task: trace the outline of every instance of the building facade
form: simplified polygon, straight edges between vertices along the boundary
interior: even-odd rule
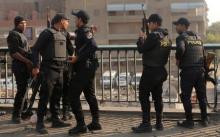
[[[143,15],[142,8],[144,9],[147,16],[153,13],[157,13],[161,15],[163,19],[163,27],[168,29],[171,35],[171,38],[174,40],[177,35],[175,31],[175,26],[171,23],[181,17],[187,17],[191,22],[191,29],[199,33],[203,36],[205,36],[207,25],[207,5],[205,0],[6,0],[0,0],[0,45],[5,47],[5,39],[7,36],[8,32],[13,26],[13,20],[16,15],[22,15],[28,19],[28,28],[26,33],[30,40],[34,42],[40,33],[46,26],[47,7],[49,7],[49,13],[51,17],[56,13],[66,13],[71,19],[69,31],[73,31],[75,29],[74,22],[74,18],[71,14],[72,11],[76,11],[80,9],[86,10],[89,14],[91,18],[90,24],[94,24],[98,27],[98,31],[95,36],[98,44],[108,45],[109,44],[135,44],[141,27],[142,27],[142,21]]]
[[[24,17],[27,21],[27,28],[25,32],[29,40],[29,43],[32,45],[35,41],[41,31],[46,28],[47,24],[47,15],[50,15],[51,17],[57,13],[57,12],[62,13],[64,12],[64,1],[60,0],[0,0],[0,46],[4,46],[3,47],[7,46],[6,41],[6,39],[10,30],[13,29],[14,25],[13,21],[15,16],[19,15]]]
[[[66,0],[65,7],[65,12],[70,15],[71,10],[75,10],[84,9],[90,14],[91,18],[91,24],[94,24],[98,26],[98,32],[96,36],[97,40],[99,44],[135,44],[139,32],[142,25],[143,12],[142,11],[142,4],[144,9],[147,16],[153,13],[157,13],[161,15],[163,19],[163,27],[168,29],[171,34],[171,38],[174,39],[177,35],[175,31],[175,28],[172,24],[172,22],[180,17],[187,17],[191,22],[191,29],[199,33],[203,36],[205,36],[207,25],[207,5],[205,0],[80,0],[82,1],[74,0]],[[71,27],[74,28],[74,26]]]

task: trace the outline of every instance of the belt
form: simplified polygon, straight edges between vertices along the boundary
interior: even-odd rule
[[[48,60],[43,60],[42,63],[45,64],[45,63],[48,64],[56,65],[61,66],[65,65],[66,61],[60,61],[54,60],[46,61]]]

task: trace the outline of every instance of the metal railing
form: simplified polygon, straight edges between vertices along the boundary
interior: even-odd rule
[[[139,80],[142,70],[142,62],[141,55],[137,51],[136,45],[101,45],[98,49],[97,53],[99,60],[100,67],[98,69],[96,75],[96,79],[95,86],[97,98],[102,102],[138,102],[138,90]],[[13,99],[16,92],[16,86],[14,78],[10,71],[11,61],[7,48],[0,48],[0,72],[1,76],[0,98],[0,103],[11,103],[12,99]],[[168,76],[167,81],[164,82],[163,89],[164,90],[163,97],[165,103],[176,103],[180,102],[179,95],[180,91],[179,80],[179,71],[175,64],[175,55],[174,57],[175,49],[174,45],[171,52],[170,57],[166,66],[168,72]],[[218,51],[220,51],[220,44],[205,44],[205,50],[214,52],[218,55]],[[210,94],[210,100],[211,102],[214,95],[213,89],[216,88],[208,84],[208,90]],[[218,63],[218,56],[215,60],[211,66],[216,67]],[[9,84],[5,81],[10,81]]]

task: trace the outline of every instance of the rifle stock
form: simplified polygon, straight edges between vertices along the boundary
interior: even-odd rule
[[[51,27],[50,18],[49,7],[47,7],[47,28],[50,28]]]
[[[142,20],[142,31],[147,35],[149,35],[148,23],[147,25],[148,21],[146,17],[146,15],[144,9],[144,4],[142,4],[142,10],[144,17]]]

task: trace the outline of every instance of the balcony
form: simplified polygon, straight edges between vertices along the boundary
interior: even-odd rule
[[[109,34],[108,37],[109,40],[136,40],[138,35],[139,34]]]
[[[133,16],[134,15],[130,16],[127,16],[129,15],[124,16],[120,15],[121,16],[108,16],[108,22],[111,23],[122,23],[127,22],[125,23],[134,22],[141,22],[143,17],[144,16],[139,15]]]

